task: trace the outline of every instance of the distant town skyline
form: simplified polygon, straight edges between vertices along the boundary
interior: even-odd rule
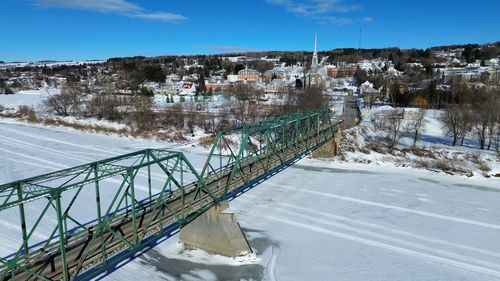
[[[283,51],[312,50],[316,31],[318,35],[318,51],[340,48],[382,48],[386,47],[419,48],[453,44],[484,43],[500,41],[500,19],[497,15],[500,5],[499,0],[485,0],[473,2],[463,0],[453,1],[449,0],[435,1],[426,0],[410,3],[406,1],[330,0],[257,0],[249,2],[221,0],[216,2],[196,0],[189,1],[104,0],[5,0],[0,3],[3,12],[0,21],[0,61],[79,60],[106,59],[111,57],[210,54],[272,50]]]

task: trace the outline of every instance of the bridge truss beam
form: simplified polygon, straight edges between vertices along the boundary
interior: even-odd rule
[[[15,242],[17,250],[7,257],[0,257],[0,280],[86,280],[94,275],[86,274],[84,278],[82,273],[92,271],[96,273],[111,266],[111,258],[125,251],[138,251],[144,246],[144,242],[153,236],[162,235],[162,230],[175,224],[182,226],[188,223],[213,205],[225,200],[231,193],[256,179],[310,151],[332,138],[338,126],[332,123],[329,111],[306,111],[258,122],[250,123],[218,133],[203,168],[198,171],[188,160],[183,153],[159,149],[147,149],[71,168],[0,185],[0,215],[19,217],[19,239]]]

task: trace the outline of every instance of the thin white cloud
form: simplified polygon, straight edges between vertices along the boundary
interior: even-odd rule
[[[322,23],[332,23],[338,25],[345,25],[358,21],[347,17],[338,17],[334,15],[340,13],[345,14],[360,11],[363,9],[362,5],[356,4],[349,5],[344,3],[342,0],[264,0],[268,3],[283,7],[286,11],[297,14]]]
[[[326,18],[327,23],[331,23],[342,26],[345,25],[353,24],[354,20],[350,18],[340,17],[330,17]]]
[[[182,15],[165,12],[150,12],[138,5],[125,0],[51,0],[31,0],[35,5],[45,7],[55,7],[71,9],[75,9],[116,14],[133,18],[171,22],[178,22],[188,19]]]
[[[365,18],[361,19],[361,22],[364,23],[372,23],[374,19],[372,18],[374,17],[363,17]]]
[[[139,18],[144,19],[161,21],[174,22],[179,22],[187,19],[185,17],[181,15],[163,12],[144,13],[140,12],[141,13],[135,13],[127,15],[134,18]]]
[[[218,53],[238,53],[253,52],[257,52],[261,50],[250,48],[242,47],[238,46],[224,45],[199,45],[201,46],[196,46],[199,48],[212,51]]]
[[[343,13],[347,13],[362,10],[362,5],[357,4],[351,5],[343,4],[342,0],[266,0],[268,3],[284,7],[284,8],[290,12],[313,15],[326,14],[334,12]]]
[[[335,7],[335,11],[342,13],[348,13],[352,12],[361,11],[363,7],[361,6],[363,5],[340,5]]]

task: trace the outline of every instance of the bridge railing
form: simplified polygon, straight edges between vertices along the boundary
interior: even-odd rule
[[[286,158],[286,154],[289,148],[293,148],[305,139],[316,135],[322,130],[329,130],[332,136],[338,124],[333,124],[329,109],[300,112],[281,117],[259,122],[249,123],[237,128],[225,130],[218,133],[212,147],[208,158],[201,172],[201,176],[204,178],[211,176],[221,178],[223,174],[228,173],[227,168],[231,167],[229,180],[225,184],[226,193],[220,196],[220,200],[224,199],[231,183],[231,177],[240,177],[245,178],[245,175],[240,168],[248,163],[259,165],[266,169],[266,165],[262,159],[269,161],[271,156],[282,160]]]
[[[264,121],[246,124],[240,127],[222,131],[217,136],[201,171],[196,170],[183,153],[159,149],[148,149],[90,163],[5,184],[0,185],[0,219],[11,222],[11,226],[1,232],[8,245],[7,252],[0,250],[0,280],[24,280],[30,278],[42,280],[74,280],[81,272],[96,266],[109,267],[109,258],[125,249],[140,249],[143,241],[173,223],[185,224],[211,206],[225,199],[228,193],[238,186],[247,184],[251,179],[328,140],[336,130],[336,124],[332,124],[329,111],[306,111]]]
[[[199,194],[204,185],[191,185],[201,178],[196,170],[182,153],[158,149],[148,149],[18,181],[0,186],[0,217],[5,221],[14,221],[18,217],[18,223],[9,229],[2,229],[3,247],[7,241],[10,249],[15,249],[14,253],[0,259],[0,280],[14,279],[13,272],[22,271],[33,277],[43,278],[43,276],[29,268],[37,257],[50,255],[59,256],[64,280],[68,280],[83,268],[84,264],[69,269],[69,259],[66,254],[66,248],[82,239],[88,239],[90,232],[95,238],[106,232],[116,240],[122,240],[132,247],[137,245],[149,234],[148,221],[141,221],[141,231],[139,231],[139,217],[146,205],[152,212],[164,208],[169,198],[176,197],[183,197],[191,192]],[[176,208],[184,211],[173,214],[179,222],[186,221],[189,213],[196,211],[192,205],[201,196],[195,196],[183,201]],[[131,238],[114,228],[113,223],[126,218],[132,219]],[[102,239],[94,238],[86,241],[88,249],[97,249],[105,260],[104,244],[107,242]],[[50,261],[45,264],[40,265],[38,269],[53,266],[54,260]],[[78,259],[85,260],[85,255],[94,254],[81,251]],[[168,210],[161,215],[167,216]]]

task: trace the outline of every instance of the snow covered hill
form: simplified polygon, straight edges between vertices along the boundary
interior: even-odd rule
[[[382,163],[390,163],[394,166],[404,167],[408,166],[433,171],[466,176],[493,177],[498,177],[496,182],[500,183],[500,155],[493,150],[479,150],[477,142],[471,134],[465,137],[464,146],[452,146],[450,137],[446,135],[440,117],[443,111],[435,110],[425,110],[424,115],[421,135],[416,143],[416,147],[412,149],[413,139],[412,133],[407,128],[408,123],[412,121],[412,114],[417,110],[413,108],[406,108],[401,114],[403,119],[401,123],[398,143],[392,151],[388,148],[387,139],[390,133],[384,124],[393,108],[389,106],[381,106],[363,110],[363,120],[358,126],[344,132],[344,139],[342,145],[342,155],[337,160],[359,163],[368,163],[378,165]]]

